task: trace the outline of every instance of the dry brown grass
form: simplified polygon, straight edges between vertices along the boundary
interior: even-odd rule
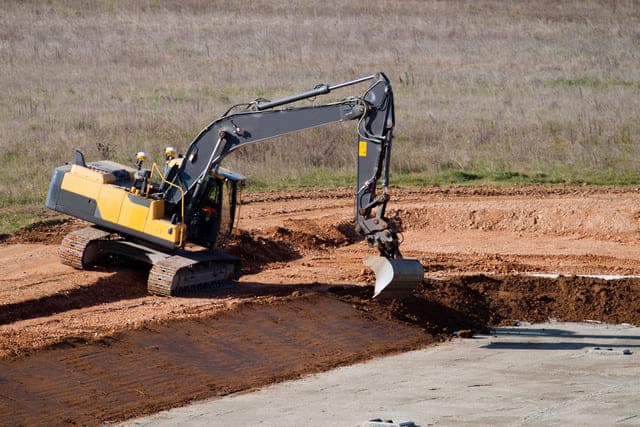
[[[200,129],[232,104],[260,97],[276,97],[311,88],[319,82],[333,83],[382,70],[390,76],[396,93],[397,125],[394,165],[395,171],[435,173],[449,168],[493,171],[510,170],[532,174],[592,169],[639,170],[640,156],[640,2],[634,1],[568,1],[564,2],[476,1],[472,2],[392,1],[226,1],[54,1],[0,1],[0,142],[2,160],[0,200],[5,204],[42,199],[53,167],[71,158],[73,147],[81,147],[91,160],[104,156],[129,162],[138,149],[159,155],[166,144],[184,149]],[[347,124],[290,137],[278,144],[261,144],[229,160],[251,177],[300,175],[313,166],[335,167],[339,171],[352,171],[354,159],[354,125]],[[337,97],[361,94],[362,88],[336,93]]]

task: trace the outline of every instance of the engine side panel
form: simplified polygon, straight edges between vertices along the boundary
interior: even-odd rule
[[[49,208],[90,222],[110,230],[140,238],[171,249],[179,247],[181,240],[181,225],[173,224],[163,216],[164,212],[164,201],[148,199],[128,192],[126,187],[108,183],[114,180],[107,174],[77,165],[67,166],[57,168],[53,176],[47,197],[46,204]]]

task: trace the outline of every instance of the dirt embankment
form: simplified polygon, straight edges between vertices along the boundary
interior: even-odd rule
[[[128,265],[111,265],[81,272],[58,264],[55,246],[68,231],[84,225],[76,220],[44,223],[4,238],[0,246],[0,418],[9,424],[66,423],[94,424],[149,413],[200,398],[223,395],[385,354],[420,347],[453,336],[489,330],[491,326],[550,319],[640,324],[640,279],[611,281],[573,276],[577,274],[640,274],[640,192],[636,189],[525,186],[504,188],[469,188],[461,187],[393,190],[389,214],[402,219],[404,230],[403,254],[420,259],[426,270],[425,282],[407,299],[387,302],[371,301],[373,277],[360,262],[363,256],[375,253],[352,231],[352,196],[350,191],[251,194],[244,197],[240,232],[228,243],[227,251],[243,257],[245,274],[236,288],[195,292],[180,298],[153,297],[146,294],[146,269]],[[568,274],[556,280],[522,275],[534,272]]]

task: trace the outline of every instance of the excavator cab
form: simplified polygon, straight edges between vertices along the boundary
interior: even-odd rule
[[[199,245],[212,249],[224,247],[230,236],[236,223],[239,195],[244,185],[246,178],[239,174],[221,168],[218,172],[208,177],[206,184],[208,190],[200,208],[192,217],[188,230],[189,234],[188,240]]]

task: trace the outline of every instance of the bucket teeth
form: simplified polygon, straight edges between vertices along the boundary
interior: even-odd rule
[[[370,267],[373,271],[376,277],[375,289],[373,298],[382,299],[402,298],[411,294],[414,289],[422,283],[424,274],[424,269],[420,262],[414,259],[389,259],[378,256],[368,256],[363,260],[364,264]]]

